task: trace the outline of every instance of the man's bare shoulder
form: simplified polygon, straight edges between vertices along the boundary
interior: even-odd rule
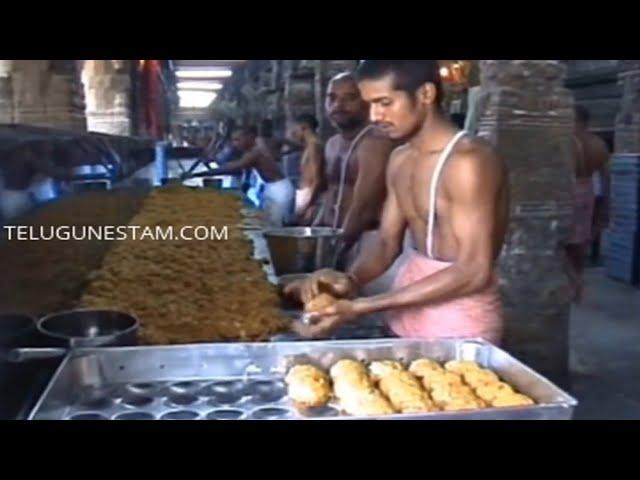
[[[250,150],[246,153],[247,157],[253,160],[257,160],[264,159],[273,160],[273,156],[268,148],[260,145],[256,145],[253,149]]]
[[[341,134],[337,134],[330,137],[326,142],[324,146],[325,155],[330,156],[335,155],[339,148],[341,140]]]
[[[389,160],[388,169],[388,173],[390,177],[394,177],[396,173],[410,156],[411,148],[408,144],[404,144],[397,147],[391,152]]]
[[[506,165],[494,148],[488,141],[480,138],[467,138],[460,141],[452,153],[448,160],[445,168],[447,184],[452,185],[468,184],[471,182],[483,182],[488,184],[493,182],[502,183],[506,178]]]
[[[362,144],[375,145],[382,148],[386,148],[390,150],[395,146],[393,141],[379,128],[376,126],[372,126],[374,127],[369,129],[362,139]]]
[[[589,133],[588,138],[589,145],[590,149],[600,155],[608,155],[610,154],[608,145],[606,143],[601,137],[593,133]]]

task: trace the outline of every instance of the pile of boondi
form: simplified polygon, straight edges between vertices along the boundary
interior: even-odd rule
[[[286,330],[287,323],[279,307],[280,301],[276,288],[269,283],[260,263],[253,259],[253,248],[238,226],[243,222],[241,201],[234,196],[211,190],[195,190],[179,186],[171,186],[153,192],[146,200],[139,213],[129,224],[143,227],[172,226],[177,234],[182,226],[214,226],[219,230],[228,227],[228,240],[173,240],[143,239],[118,241],[105,258],[102,268],[92,281],[82,298],[83,307],[116,309],[130,312],[138,317],[141,323],[141,338],[144,344],[162,344],[222,341],[265,341],[272,335]]]

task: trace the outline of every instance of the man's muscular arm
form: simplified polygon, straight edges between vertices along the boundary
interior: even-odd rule
[[[387,139],[371,136],[363,139],[358,148],[358,176],[354,187],[351,205],[345,216],[343,224],[343,231],[344,251],[348,251],[353,244],[357,242],[363,232],[379,219],[380,212],[385,199],[385,179],[386,169],[392,149],[392,145]]]
[[[229,162],[221,167],[203,172],[190,175],[190,177],[205,177],[217,175],[233,174],[238,173],[255,166],[257,159],[257,155],[253,152],[247,152],[240,159]]]
[[[314,204],[321,193],[326,189],[324,153],[322,145],[320,143],[316,143],[311,147],[309,158],[309,175],[311,179],[311,184],[309,186],[312,190],[311,196],[309,202],[309,208]]]
[[[397,197],[398,193],[394,187],[394,178],[401,164],[401,153],[395,151],[391,156],[386,176],[387,193],[383,208],[378,234],[367,249],[358,256],[348,273],[358,286],[363,286],[376,279],[389,269],[401,251],[403,238],[407,223],[400,209]]]
[[[400,155],[394,153],[389,163],[389,167],[386,175],[387,179],[388,190],[383,209],[380,228],[376,237],[365,251],[361,252],[351,268],[348,274],[326,269],[316,272],[307,279],[291,285],[284,292],[296,296],[306,304],[321,293],[321,284],[326,286],[337,297],[354,297],[358,292],[359,287],[365,285],[383,274],[393,263],[401,251],[403,237],[407,223],[399,207],[396,194],[393,185],[395,176],[401,161]]]
[[[360,314],[447,301],[480,292],[488,286],[492,278],[495,248],[493,240],[498,214],[498,196],[505,177],[503,166],[488,147],[478,146],[465,153],[461,153],[451,158],[445,170],[446,180],[443,185],[451,206],[450,216],[453,232],[459,247],[457,260],[450,266],[404,288],[373,297],[356,300],[355,311]]]

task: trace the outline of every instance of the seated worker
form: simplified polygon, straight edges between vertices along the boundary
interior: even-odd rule
[[[268,149],[259,146],[256,141],[257,133],[255,127],[249,126],[242,128],[236,128],[232,134],[232,142],[235,148],[242,152],[241,158],[209,171],[192,175],[194,177],[230,174],[236,174],[246,170],[254,169],[265,183],[263,198],[263,208],[267,213],[270,226],[282,226],[289,223],[293,210],[295,191],[291,181],[284,176],[278,164]]]

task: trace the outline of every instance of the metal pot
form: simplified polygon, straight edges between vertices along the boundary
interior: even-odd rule
[[[90,310],[75,310],[57,313],[46,316],[38,321],[36,327],[39,333],[52,341],[58,348],[20,348],[11,350],[7,353],[9,361],[15,362],[64,356],[70,349],[103,347],[110,346],[129,346],[136,345],[139,323],[135,317],[126,313],[108,310]]]
[[[286,228],[268,229],[263,234],[270,252],[270,256],[276,275],[280,276],[291,274],[310,273],[323,268],[334,268],[336,253],[342,230],[323,227],[288,227]]]

